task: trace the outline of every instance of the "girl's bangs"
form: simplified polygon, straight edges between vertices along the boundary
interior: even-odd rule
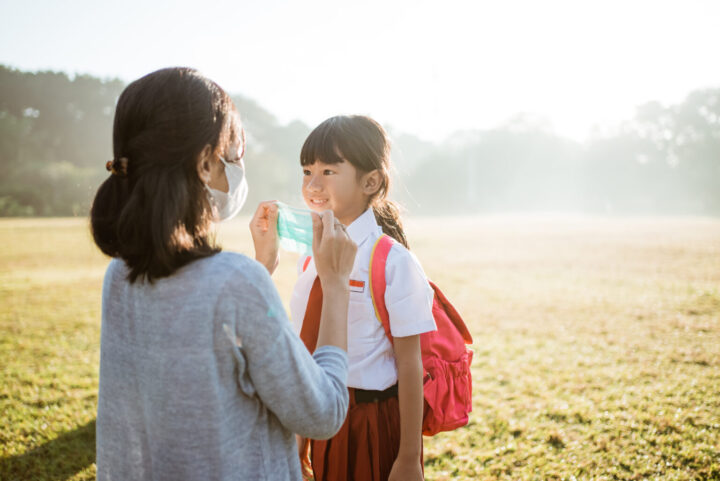
[[[343,158],[338,153],[338,147],[336,141],[337,136],[335,130],[332,119],[328,119],[313,130],[308,137],[303,145],[300,155],[300,161],[302,166],[312,165],[317,161],[327,164],[335,164],[343,162]]]

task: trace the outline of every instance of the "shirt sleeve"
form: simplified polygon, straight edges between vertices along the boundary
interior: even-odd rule
[[[261,270],[257,278],[242,286],[243,294],[238,296],[239,286],[235,286],[234,306],[237,322],[236,332],[251,381],[257,394],[268,409],[273,412],[286,428],[303,436],[315,439],[326,439],[332,437],[341,427],[345,419],[349,402],[347,387],[348,360],[346,351],[333,346],[322,346],[311,356],[299,337],[293,332],[280,298],[266,270]]]
[[[386,267],[386,282],[385,301],[389,316],[391,332],[394,337],[405,337],[436,330],[435,322],[432,314],[433,292],[422,268],[416,257],[402,245],[394,244],[388,256]]]

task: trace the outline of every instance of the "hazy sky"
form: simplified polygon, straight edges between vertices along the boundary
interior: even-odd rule
[[[389,126],[436,140],[457,129],[488,128],[502,123],[519,111],[547,117],[557,132],[582,140],[594,124],[611,125],[632,116],[635,106],[652,99],[667,103],[680,102],[691,89],[720,86],[720,0],[616,0],[589,1],[577,0],[417,1],[365,0],[357,3],[336,0],[178,1],[127,0],[109,3],[97,0],[0,0],[0,63],[27,70],[52,69],[131,80],[163,66],[186,65],[199,68],[229,91],[253,98],[283,121],[299,118],[312,126],[337,113],[368,113]]]

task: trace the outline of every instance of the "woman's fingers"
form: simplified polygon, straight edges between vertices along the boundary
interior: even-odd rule
[[[339,280],[350,275],[353,266],[357,247],[349,237],[343,225],[336,219],[331,211],[326,211],[318,215],[313,215],[313,221],[314,235],[313,246],[317,271],[321,278],[335,277]]]
[[[274,271],[279,261],[279,238],[277,232],[278,206],[275,201],[260,202],[250,222],[249,226],[254,244],[256,260],[265,265],[270,273]]]
[[[275,201],[269,201],[264,203],[265,205],[265,214],[268,216],[269,220],[277,219],[279,211],[279,207]]]
[[[269,229],[274,229],[277,223],[279,212],[277,204],[272,202],[265,206],[264,218],[266,222],[265,231]]]
[[[322,213],[322,222],[323,226],[322,241],[325,241],[331,237],[335,235],[335,218],[331,210],[327,210]]]
[[[318,250],[320,245],[320,241],[322,237],[323,228],[322,217],[315,212],[311,212],[312,221],[313,225],[313,229],[312,248],[315,254]]]
[[[263,232],[267,232],[271,226],[275,225],[277,221],[278,213],[277,201],[273,200],[269,201],[260,202],[250,222],[251,228],[255,228]]]
[[[261,218],[265,217],[268,206],[269,208],[272,204],[276,206],[276,201],[264,201],[259,203],[255,213],[253,216],[252,220],[254,221]]]

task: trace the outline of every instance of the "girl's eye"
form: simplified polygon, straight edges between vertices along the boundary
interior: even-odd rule
[[[305,169],[303,171],[303,175],[308,176],[311,174],[309,170]]]
[[[327,169],[323,171],[323,174],[326,175],[331,175],[335,173],[331,170]]]

